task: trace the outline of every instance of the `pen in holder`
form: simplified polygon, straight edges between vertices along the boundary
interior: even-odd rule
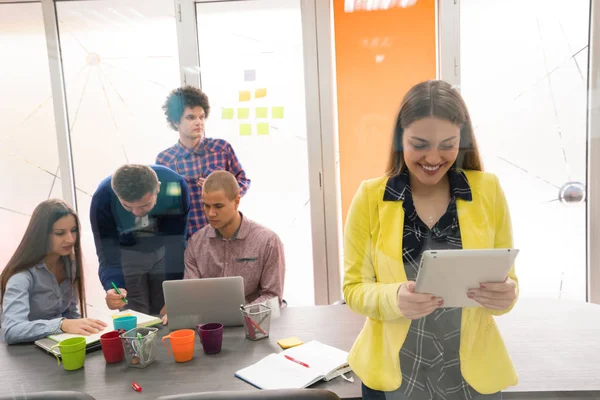
[[[244,318],[244,324],[246,337],[251,340],[259,340],[269,336],[271,309],[268,305],[261,303],[253,305],[240,305],[240,310]]]
[[[159,330],[155,328],[147,328],[137,327],[122,334],[121,337],[125,351],[126,362],[129,367],[138,368],[144,368],[155,361],[156,353],[156,332]]]

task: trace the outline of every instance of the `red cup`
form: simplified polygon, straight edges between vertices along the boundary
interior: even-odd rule
[[[100,338],[101,345],[104,356],[107,363],[118,363],[124,359],[124,351],[122,341],[119,332],[115,330],[107,333],[103,334]]]
[[[216,354],[220,352],[222,348],[223,330],[223,325],[219,323],[207,323],[209,324],[197,325],[195,330],[198,332],[205,354]]]

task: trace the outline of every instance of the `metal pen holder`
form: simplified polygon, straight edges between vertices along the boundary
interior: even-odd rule
[[[244,324],[246,337],[251,340],[259,340],[268,337],[269,333],[271,316],[271,308],[263,303],[259,304],[245,306],[241,306],[240,310],[244,318]]]
[[[127,366],[135,368],[144,368],[154,362],[156,357],[156,337],[158,329],[156,328],[149,328],[137,327],[122,334],[121,337],[123,344]]]

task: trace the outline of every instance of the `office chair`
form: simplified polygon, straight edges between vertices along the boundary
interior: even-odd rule
[[[79,392],[71,391],[48,391],[44,392],[11,394],[4,394],[0,395],[0,400],[95,400],[95,398],[88,394]]]
[[[288,400],[292,399],[297,400],[341,400],[336,394],[327,390],[319,389],[283,389],[279,390],[263,390],[241,391],[208,392],[202,393],[191,393],[178,395],[164,396],[156,400],[264,400]]]

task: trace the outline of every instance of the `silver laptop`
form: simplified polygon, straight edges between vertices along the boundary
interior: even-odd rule
[[[232,277],[210,278],[181,280],[163,281],[163,288],[164,296],[168,317],[168,326],[171,330],[188,328],[193,329],[197,324],[210,323],[214,322],[223,324],[225,326],[242,326],[244,321],[240,309],[240,305],[245,304],[243,277],[236,276]]]

